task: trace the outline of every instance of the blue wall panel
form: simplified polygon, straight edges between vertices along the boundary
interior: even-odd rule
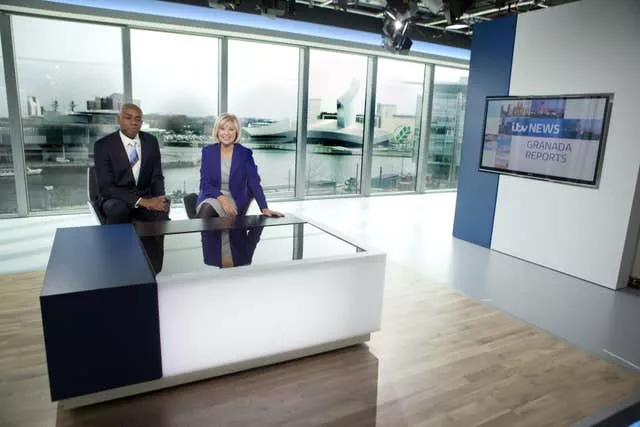
[[[458,191],[453,233],[455,237],[490,248],[498,184],[498,175],[477,171],[480,161],[484,119],[485,97],[493,95],[508,95],[517,21],[515,15],[497,20],[475,25],[472,43],[467,103],[463,139]]]

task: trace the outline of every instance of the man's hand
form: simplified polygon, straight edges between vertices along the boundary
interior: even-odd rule
[[[261,210],[262,214],[268,217],[284,217],[284,215],[283,213],[266,208]]]
[[[238,213],[237,209],[235,205],[232,200],[231,200],[227,197],[223,195],[221,195],[217,197],[217,199],[221,205],[227,215],[236,216]]]
[[[150,198],[142,198],[138,204],[146,209],[154,211],[169,212],[169,204],[165,197],[166,196],[157,196]]]

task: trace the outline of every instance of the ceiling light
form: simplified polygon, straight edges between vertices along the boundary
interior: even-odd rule
[[[405,35],[410,21],[410,15],[400,14],[396,11],[387,9],[384,13],[384,17],[382,29],[382,44],[384,48],[395,53],[407,53],[412,45],[411,39]]]
[[[458,22],[453,24],[452,24],[445,27],[446,30],[458,30],[463,29],[469,27],[469,25],[463,22]]]

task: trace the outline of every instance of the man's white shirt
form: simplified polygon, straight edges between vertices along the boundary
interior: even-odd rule
[[[129,145],[133,144],[135,148],[137,153],[138,160],[132,167],[132,171],[137,185],[137,183],[140,171],[142,154],[140,138],[138,133],[135,138],[132,139],[128,137],[120,131],[119,133],[126,153],[128,158],[130,150]]]

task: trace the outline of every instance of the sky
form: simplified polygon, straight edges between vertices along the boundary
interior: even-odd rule
[[[12,18],[22,110],[26,114],[26,98],[34,95],[45,109],[50,109],[54,100],[58,101],[61,112],[67,112],[72,101],[77,105],[76,111],[85,109],[87,100],[123,92],[121,30],[117,27],[17,16]],[[218,71],[218,43],[216,38],[138,30],[131,30],[133,98],[140,99],[144,113],[183,114],[194,116],[217,115]],[[229,110],[246,117],[295,118],[297,109],[298,47],[234,40],[229,40]],[[336,101],[353,83],[360,87],[353,102],[358,113],[363,111],[366,79],[366,56],[360,55],[311,49],[309,99],[321,98],[323,111],[335,111]],[[416,97],[421,91],[424,69],[423,64],[380,58],[378,68],[377,102],[398,105],[398,113],[410,114],[415,111]],[[457,82],[468,71],[436,67],[436,82]],[[0,114],[6,117],[6,95],[0,101]]]

